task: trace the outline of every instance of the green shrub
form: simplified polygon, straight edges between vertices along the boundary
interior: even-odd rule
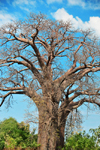
[[[24,122],[19,123],[13,118],[8,118],[10,119],[6,119],[2,122],[0,122],[0,150],[3,150],[5,148],[9,148],[14,149],[16,147],[25,148],[29,147],[30,148],[35,148],[39,146],[39,144],[37,144],[37,137],[39,136],[35,135],[35,131],[34,129],[32,133],[31,134],[29,128],[29,124],[25,124]]]
[[[93,149],[98,150],[100,149],[100,148],[96,142],[97,138],[93,135],[91,136],[84,131],[83,132],[77,133],[73,135],[68,138],[65,144],[65,147],[61,150],[95,150]]]

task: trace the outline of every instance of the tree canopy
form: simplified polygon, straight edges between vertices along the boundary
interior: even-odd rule
[[[65,22],[61,21],[57,21],[48,19],[45,15],[41,14],[37,14],[31,13],[25,20],[15,21],[6,25],[2,26],[0,29],[0,74],[0,92],[1,90],[0,96],[1,100],[0,107],[6,101],[10,102],[12,95],[17,94],[23,94],[29,97],[33,100],[37,107],[39,112],[39,128],[38,141],[41,145],[41,150],[48,149],[56,150],[60,143],[63,148],[64,142],[64,132],[67,116],[75,109],[76,109],[85,103],[86,104],[93,104],[100,107],[100,81],[99,77],[100,67],[100,41],[95,37],[93,32],[89,29],[84,31],[82,30],[75,30],[72,25],[70,21]]]

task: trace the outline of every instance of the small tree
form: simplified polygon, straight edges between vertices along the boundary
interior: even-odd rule
[[[82,130],[82,125],[81,127],[83,120],[82,122],[83,117],[81,113],[78,111],[73,111],[75,112],[71,112],[68,117],[66,122],[65,131],[65,139],[66,141],[69,137],[77,132],[83,131]]]
[[[12,95],[17,94],[23,94],[29,97],[33,100],[37,107],[39,112],[39,122],[38,137],[38,141],[41,145],[39,149],[42,150],[58,150],[58,146],[64,147],[64,132],[65,128],[66,120],[68,116],[72,110],[76,109],[85,103],[91,103],[96,105],[100,107],[100,86],[99,82],[100,60],[100,48],[99,41],[95,38],[90,30],[82,31],[83,30],[78,31],[74,30],[70,22],[60,22],[48,19],[42,14],[37,14],[31,13],[27,19],[23,21],[18,21],[5,25],[0,28],[0,39],[1,43],[0,48],[0,71],[1,73],[0,78],[1,102],[0,107],[7,99],[9,103]]]
[[[94,135],[90,136],[88,133],[87,135],[85,131],[81,132],[76,134],[74,134],[67,139],[64,150],[95,150],[93,149],[98,150],[100,150],[100,148],[98,144],[96,144],[96,142],[97,136],[95,139]]]
[[[75,133],[74,134],[69,136],[66,141],[65,146],[63,149],[66,150],[95,150],[93,149],[98,150],[100,150],[100,125],[98,128],[94,129],[90,129],[88,135],[84,130],[83,132]]]
[[[37,135],[33,134],[35,133],[34,130],[31,134],[29,128],[29,124],[25,124],[24,122],[18,123],[14,118],[10,118],[8,119],[3,120],[5,121],[0,122],[0,150],[4,150],[2,149],[7,148],[14,149],[16,147],[27,148],[25,147],[35,148],[39,146],[37,143]]]

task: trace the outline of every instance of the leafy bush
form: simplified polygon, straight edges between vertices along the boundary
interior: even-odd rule
[[[2,122],[0,122],[0,150],[4,150],[2,149],[7,148],[14,149],[15,147],[26,148],[26,147],[35,148],[39,146],[39,144],[37,144],[37,135],[35,135],[35,131],[34,129],[32,133],[31,134],[29,128],[29,124],[25,124],[24,122],[19,123],[13,118],[8,118],[10,119],[6,119]]]
[[[37,142],[38,135],[36,133],[35,135],[35,130],[32,130],[34,131],[30,133],[29,126],[29,124],[25,124],[24,122],[19,123],[13,118],[8,118],[10,119],[6,119],[2,122],[0,122],[0,150],[3,150],[4,148],[13,149],[16,147],[19,148],[24,148],[35,149],[40,146]],[[89,130],[90,134],[88,134],[84,131],[79,133],[76,133],[71,135],[67,138],[66,139],[65,147],[61,150],[100,150],[100,146],[99,148],[100,142],[100,127],[96,128],[98,129],[91,129]]]
[[[95,150],[93,149],[97,150],[100,150],[100,148],[97,142],[97,135],[96,137],[93,133],[92,135],[93,136],[91,136],[84,131],[83,132],[77,133],[73,135],[70,136],[67,140],[65,144],[65,147],[61,150]],[[92,129],[91,130],[92,132]]]

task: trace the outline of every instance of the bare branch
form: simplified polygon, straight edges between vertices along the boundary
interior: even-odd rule
[[[95,104],[100,107],[100,103],[95,100],[91,99],[88,100],[85,98],[81,99],[80,101],[76,102],[72,102],[72,109],[75,109],[79,107],[84,103],[86,102],[89,103]]]
[[[11,91],[6,94],[2,96],[0,96],[1,99],[2,97],[2,100],[0,104],[0,108],[2,106],[5,100],[9,95],[16,94],[25,94],[25,92],[23,91]],[[15,90],[16,90],[16,89],[15,88]]]

